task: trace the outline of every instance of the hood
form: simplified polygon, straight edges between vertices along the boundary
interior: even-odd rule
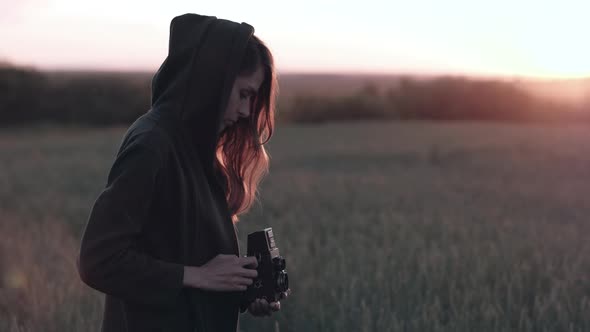
[[[213,167],[218,136],[218,128],[228,101],[232,86],[238,73],[247,42],[254,32],[254,28],[247,23],[238,23],[214,17],[195,14],[186,14],[173,18],[170,25],[169,47],[167,57],[152,79],[152,110],[172,117],[179,130],[184,131],[194,147],[196,148],[206,168]]]

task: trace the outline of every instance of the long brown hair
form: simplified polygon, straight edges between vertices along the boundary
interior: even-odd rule
[[[257,198],[259,183],[268,172],[269,164],[269,157],[264,146],[272,136],[274,128],[275,107],[278,88],[273,56],[266,45],[257,36],[252,36],[249,41],[246,50],[240,69],[239,75],[249,75],[255,72],[259,65],[264,68],[264,79],[257,95],[252,100],[252,110],[249,117],[240,119],[223,133],[219,139],[216,152],[216,166],[223,176],[223,184],[230,212],[234,223],[239,221],[238,215],[248,211]]]

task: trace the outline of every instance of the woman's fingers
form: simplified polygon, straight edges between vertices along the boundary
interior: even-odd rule
[[[262,314],[261,305],[259,300],[255,300],[254,302],[250,304],[249,310],[252,315],[257,316],[262,316]]]
[[[257,304],[255,300],[254,302],[250,303],[249,308],[248,306],[248,310],[251,314],[256,315],[257,311],[256,308],[257,310]]]
[[[266,316],[270,316],[272,312],[271,309],[270,305],[267,301],[266,299],[261,299],[260,302],[260,306],[262,313]]]
[[[256,269],[258,266],[258,262],[256,258],[252,256],[247,256],[245,257],[240,257],[239,260],[241,266],[250,268],[251,269]]]
[[[253,269],[241,268],[238,273],[240,276],[248,278],[255,278],[259,275],[258,274],[257,270]]]
[[[276,311],[275,312],[280,310],[280,301],[276,301],[278,302],[271,302],[269,306],[272,311]]]
[[[234,278],[229,278],[225,280],[225,282],[218,287],[218,290],[223,291],[246,291],[248,286],[250,286],[253,282],[253,280],[249,278],[239,277],[232,277]]]
[[[238,277],[234,278],[233,284],[240,286],[248,286],[252,284],[253,282],[254,281],[250,278],[241,277]]]
[[[266,299],[257,299],[251,303],[248,309],[251,314],[255,316],[271,316],[273,312],[278,312],[281,308],[280,301],[268,303]],[[288,295],[287,291],[286,293],[287,297]]]
[[[280,297],[280,300],[286,299],[291,293],[291,290],[289,289],[286,291],[281,293],[279,297]]]
[[[187,278],[186,284],[191,287],[217,291],[242,291],[246,290],[248,286],[252,285],[253,281],[258,275],[256,268],[258,264],[255,257],[240,257],[232,255],[219,254],[202,266],[190,268],[185,271]]]
[[[270,304],[264,299],[257,299],[249,306],[249,310],[252,315],[257,316],[271,316],[272,312],[277,311],[280,309],[280,304],[278,304],[274,302]]]

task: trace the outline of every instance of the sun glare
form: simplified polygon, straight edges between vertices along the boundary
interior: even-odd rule
[[[553,4],[553,6],[545,6],[531,7],[530,14],[513,29],[514,44],[519,46],[519,50],[523,59],[527,59],[527,71],[534,75],[558,78],[568,78],[590,76],[590,44],[586,40],[585,34],[589,27],[586,17],[587,10],[590,10],[590,5],[583,5],[573,6]]]
[[[565,34],[544,40],[543,36],[540,36],[536,39],[530,39],[529,43],[524,43],[525,51],[530,62],[525,71],[529,71],[532,75],[539,76],[559,78],[569,78],[590,76],[590,44],[586,43],[581,40],[576,40]]]

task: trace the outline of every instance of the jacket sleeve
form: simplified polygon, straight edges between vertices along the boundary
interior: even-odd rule
[[[159,260],[144,253],[136,248],[136,240],[142,229],[142,222],[147,216],[154,193],[157,176],[162,164],[156,150],[144,143],[133,143],[120,151],[110,171],[106,187],[97,198],[90,214],[81,242],[79,254],[77,258],[77,266],[80,277],[87,285],[97,290],[124,300],[146,304],[161,305],[171,304],[181,291],[184,271],[184,265]]]

